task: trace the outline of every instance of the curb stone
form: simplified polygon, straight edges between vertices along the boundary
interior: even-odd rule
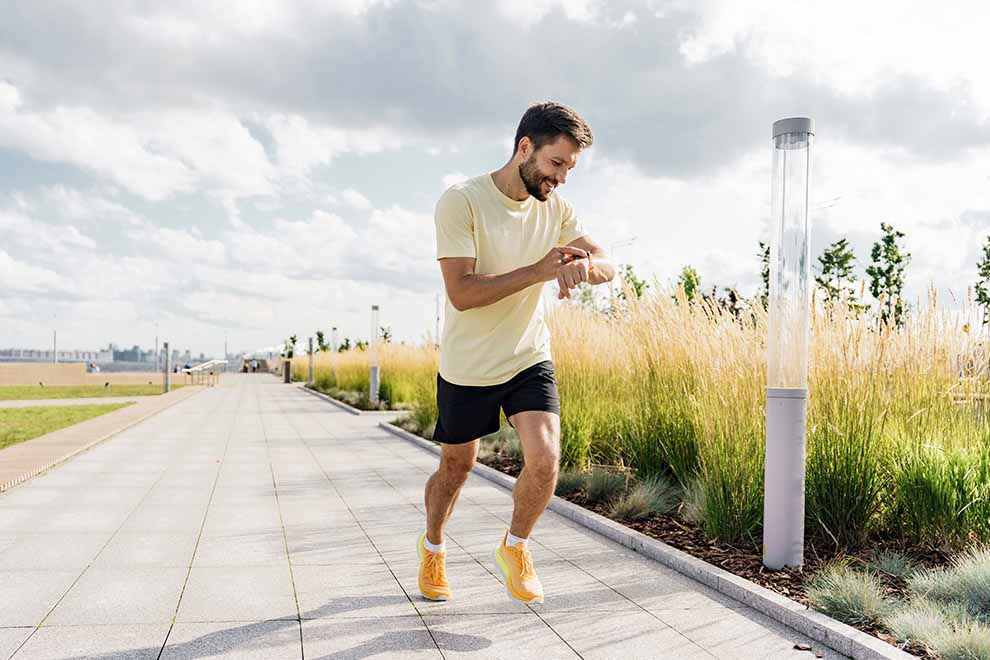
[[[654,560],[758,611],[774,620],[855,660],[917,660],[914,656],[894,646],[741,577],[726,571],[614,521],[554,495],[547,508],[620,544]],[[439,455],[440,446],[386,422],[379,422],[381,428],[420,447]],[[474,463],[473,472],[509,490],[515,486],[515,478],[480,463]]]
[[[298,384],[297,387],[310,394],[324,400],[353,415],[360,416],[377,416],[398,415],[403,414],[408,411],[402,410],[387,410],[375,411],[373,410],[365,411],[355,408],[344,402],[330,396],[307,387],[305,384]]]

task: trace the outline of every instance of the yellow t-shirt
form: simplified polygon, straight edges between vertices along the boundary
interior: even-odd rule
[[[570,205],[554,191],[545,203],[532,197],[520,202],[505,196],[496,186],[490,174],[484,174],[453,186],[445,191],[438,202],[435,213],[437,258],[466,257],[476,259],[475,274],[503,274],[538,261],[554,247],[568,244],[585,233]],[[446,297],[444,326],[441,341],[440,375],[448,382],[459,385],[484,386],[504,383],[523,370],[540,362],[551,359],[550,338],[541,298],[544,282],[527,288],[488,306],[462,311],[457,311]]]

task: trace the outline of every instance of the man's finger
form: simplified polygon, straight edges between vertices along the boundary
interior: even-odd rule
[[[576,257],[583,258],[587,258],[588,252],[583,249],[570,246],[562,246],[555,248],[560,254],[569,255]]]

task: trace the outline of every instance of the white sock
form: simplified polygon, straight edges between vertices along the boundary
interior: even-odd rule
[[[506,539],[505,543],[506,547],[514,547],[517,543],[522,543],[524,547],[528,547],[529,538],[523,538],[517,537],[513,535],[509,532]]]
[[[438,553],[445,552],[445,542],[438,544],[434,544],[429,541],[428,536],[424,536],[424,547],[428,550],[433,553]]]

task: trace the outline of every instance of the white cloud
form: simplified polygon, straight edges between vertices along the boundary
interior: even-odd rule
[[[702,22],[699,30],[686,34],[681,49],[687,61],[695,64],[735,51],[758,61],[779,76],[795,75],[811,80],[823,80],[844,94],[868,94],[896,75],[919,76],[937,89],[954,90],[962,83],[970,88],[990,116],[990,72],[984,64],[990,55],[986,45],[986,25],[990,15],[986,3],[975,0],[960,0],[947,4],[917,2],[837,0],[829,4],[826,12],[815,0],[797,0],[784,5],[773,0],[752,0],[744,3],[727,0],[682,1],[681,8],[701,14]]]
[[[341,129],[329,126],[311,124],[307,119],[299,115],[276,114],[268,118],[265,123],[276,143],[279,165],[288,176],[302,176],[313,166],[330,163],[336,157],[344,153],[372,154],[401,147],[403,142],[397,134],[386,128]]]
[[[67,291],[69,287],[65,280],[54,271],[17,260],[2,249],[0,249],[0,289],[7,291],[8,295],[13,292],[62,292]]]
[[[0,146],[26,152],[38,160],[67,162],[105,175],[134,193],[156,201],[177,191],[190,189],[194,178],[193,172],[180,161],[160,155],[151,150],[133,127],[107,118],[87,108],[79,107],[60,107],[44,112],[26,112],[8,101],[6,107],[0,107]],[[9,88],[4,95],[10,98]]]
[[[341,199],[353,208],[359,210],[369,210],[372,206],[371,202],[361,193],[353,189],[345,189],[340,193]]]

